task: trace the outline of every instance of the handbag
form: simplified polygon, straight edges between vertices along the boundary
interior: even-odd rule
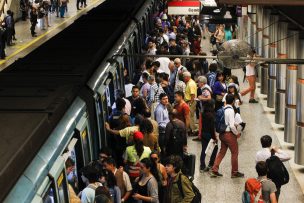
[[[216,144],[213,139],[210,139],[210,140],[205,151],[205,153],[207,156],[211,156],[215,147],[217,146],[217,142]]]

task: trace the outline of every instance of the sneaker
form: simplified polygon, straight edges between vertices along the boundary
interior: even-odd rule
[[[201,138],[197,137],[198,138],[194,138],[191,140],[196,141],[200,142],[201,140]]]
[[[237,172],[233,174],[232,173],[231,178],[243,178],[244,176],[244,174],[239,172]]]
[[[223,175],[218,172],[211,171],[209,174],[210,174],[210,177],[222,177]]]
[[[249,102],[250,103],[258,103],[258,101],[254,99],[250,99]]]

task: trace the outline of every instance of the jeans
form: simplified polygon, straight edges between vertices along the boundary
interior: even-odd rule
[[[222,134],[220,134],[221,146],[221,147],[220,151],[216,157],[216,159],[212,169],[214,172],[218,172],[219,168],[219,166],[226,153],[228,148],[231,152],[231,161],[232,167],[231,174],[238,172],[238,148],[237,137],[231,132],[226,132]]]
[[[202,169],[206,168],[205,160],[206,156],[205,152],[209,142],[210,142],[211,139],[206,139],[202,138],[202,149],[200,159],[200,169]],[[218,146],[216,145],[214,149],[210,158],[208,166],[211,167],[215,164],[214,163],[218,150]],[[204,135],[201,136],[204,137]]]
[[[65,13],[66,9],[67,6],[63,5],[61,6],[60,7],[60,17],[63,18]]]

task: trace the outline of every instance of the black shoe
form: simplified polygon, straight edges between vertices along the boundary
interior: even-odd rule
[[[242,122],[240,125],[242,126],[242,130],[243,132],[246,126],[246,123]]]
[[[37,35],[35,34],[33,34],[32,37],[37,37]]]
[[[239,172],[237,172],[233,174],[232,173],[231,178],[243,178],[244,176],[244,174]]]
[[[254,99],[250,99],[249,102],[250,103],[258,103],[258,101]]]
[[[210,173],[209,171],[210,177],[223,177],[223,175],[218,172],[211,171]]]

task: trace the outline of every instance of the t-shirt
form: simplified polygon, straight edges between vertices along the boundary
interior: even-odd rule
[[[121,137],[126,137],[126,141],[128,142],[130,136],[132,136],[134,132],[139,131],[139,127],[137,126],[130,126],[132,127],[127,127],[121,130],[119,130],[119,133]]]
[[[197,96],[197,86],[195,82],[193,82],[195,81],[191,79],[187,82],[185,90],[185,101],[190,101],[191,99],[191,95],[194,94],[196,98]]]
[[[92,184],[92,189],[90,186],[91,184],[84,189],[81,194],[81,202],[84,203],[94,203],[95,195],[95,191],[93,188],[95,188],[95,189],[99,186],[103,186],[102,185],[101,183],[95,183],[93,186]]]
[[[269,203],[271,202],[270,199],[270,195],[271,193],[275,193],[277,190],[275,185],[271,180],[267,179],[268,180],[264,179],[263,178],[262,185],[262,193],[263,199],[265,203]],[[257,179],[262,180],[260,177]]]
[[[177,104],[174,106],[174,110],[175,108],[177,112],[176,118],[184,122],[185,124],[186,122],[186,118],[190,113],[190,109],[187,103],[183,103],[181,104]]]

